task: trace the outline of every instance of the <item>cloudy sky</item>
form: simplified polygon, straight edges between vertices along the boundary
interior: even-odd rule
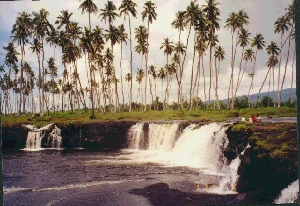
[[[274,33],[274,22],[285,13],[285,9],[293,0],[218,0],[221,13],[220,30],[216,32],[219,36],[219,44],[225,49],[226,53],[225,60],[221,62],[221,71],[219,86],[219,93],[220,99],[227,98],[230,77],[231,45],[231,31],[224,28],[225,21],[231,12],[236,12],[242,9],[249,15],[249,24],[245,27],[251,34],[251,38],[256,34],[261,33],[265,39],[267,47],[273,40],[280,46],[280,35]],[[0,64],[2,64],[5,56],[3,46],[7,46],[11,40],[10,38],[12,27],[19,12],[26,11],[30,13],[44,8],[50,12],[49,20],[53,25],[61,10],[68,10],[73,13],[71,20],[78,22],[81,27],[88,26],[88,14],[82,14],[78,7],[82,1],[74,0],[44,0],[36,1],[26,0],[12,2],[4,1],[0,1]],[[150,26],[149,53],[149,65],[153,64],[158,69],[166,63],[166,57],[160,48],[163,38],[168,38],[175,43],[178,41],[178,31],[171,27],[171,23],[175,18],[175,14],[179,11],[185,10],[191,1],[167,0],[153,0],[156,6],[157,18]],[[256,67],[256,73],[254,79],[254,86],[253,93],[257,93],[268,70],[266,64],[268,56],[265,50],[258,52]],[[193,53],[192,48],[192,43],[193,31],[191,33],[187,55],[185,63],[184,82],[184,93],[188,98],[188,95]],[[242,83],[238,91],[238,95],[247,95],[251,80],[247,74],[251,73],[253,63],[248,63]],[[135,0],[138,5],[137,10],[138,14],[137,18],[132,20],[132,30],[141,25],[147,26],[147,22],[142,22],[141,13],[145,0]],[[292,63],[292,59],[295,45],[292,41],[290,53],[290,57],[287,68],[287,76],[284,84],[284,88],[289,88],[291,83]],[[129,72],[130,49],[129,44],[124,46],[122,67],[124,75]],[[38,64],[36,59],[36,55],[31,53],[27,45],[25,58],[37,73],[38,69]],[[92,27],[99,25],[105,29],[109,28],[107,23],[101,22],[98,15],[91,14]],[[78,64],[80,76],[87,85],[84,59],[81,59]],[[114,46],[115,62],[115,66],[118,72],[120,57],[120,45]],[[133,58],[134,72],[141,64],[141,56],[133,51]],[[171,91],[171,100],[176,100],[177,90],[177,83],[173,80]],[[287,50],[287,45],[283,51],[281,67],[283,75],[283,69],[286,62]],[[237,51],[235,70],[235,76],[237,76],[241,50]],[[104,8],[104,4],[108,1],[93,0],[99,9]],[[53,49],[47,46],[45,60],[53,55]],[[117,26],[125,22],[122,16],[113,23]],[[181,39],[185,44],[187,36],[187,31],[184,31],[181,36]],[[203,88],[203,82],[200,86],[201,91],[199,94],[200,98],[204,101]],[[207,51],[204,64],[205,68],[208,69],[208,60],[209,56]],[[161,90],[161,80],[157,83],[158,95]],[[122,0],[113,0],[114,4],[119,7]],[[62,72],[61,60],[58,58],[57,63],[58,67]],[[205,0],[199,0],[196,2],[200,5],[206,4]],[[262,91],[268,91],[268,83],[267,81]],[[206,71],[206,85],[209,79],[209,73]],[[61,56],[60,49],[57,49],[56,56]],[[125,27],[128,33],[128,22],[126,22]],[[137,88],[137,84],[134,80],[134,87]],[[133,39],[133,47],[137,44]],[[277,68],[275,74],[277,82]],[[128,83],[124,83],[125,89]],[[16,46],[19,52],[20,47]],[[296,85],[294,80],[293,87]],[[288,33],[283,36],[286,37]]]

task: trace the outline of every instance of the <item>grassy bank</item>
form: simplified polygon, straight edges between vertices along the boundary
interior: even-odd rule
[[[197,120],[202,121],[223,121],[233,117],[242,117],[249,118],[252,114],[257,115],[259,114],[262,117],[297,117],[297,112],[295,108],[281,107],[283,108],[261,108],[251,109],[229,110],[215,111],[217,110],[193,110],[189,111],[185,110],[182,113],[176,110],[162,111],[155,111],[139,112],[141,111],[128,112],[110,113],[102,114],[98,113],[95,115],[95,119],[90,119],[91,112],[85,113],[81,111],[76,111],[72,115],[69,111],[65,112],[59,112],[55,114],[51,113],[47,114],[42,118],[37,114],[32,119],[30,114],[19,116],[6,116],[2,115],[2,124],[5,125],[24,124],[22,123],[34,124],[38,126],[52,122],[57,123],[89,123],[103,121],[121,121],[119,120],[128,121],[139,121],[162,120],[183,120],[192,121]]]

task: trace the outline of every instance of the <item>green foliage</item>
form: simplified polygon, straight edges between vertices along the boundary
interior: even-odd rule
[[[239,112],[237,111],[232,111],[228,112],[228,113],[226,117],[232,118],[233,117],[239,117]]]
[[[273,103],[273,99],[267,96],[263,96],[260,102],[261,106],[266,108],[267,107],[273,107],[274,101]]]

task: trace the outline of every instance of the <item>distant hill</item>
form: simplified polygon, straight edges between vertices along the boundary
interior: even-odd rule
[[[290,93],[291,89],[289,88],[285,89],[283,89],[281,93],[281,102],[287,102],[290,97]],[[252,101],[256,101],[257,97],[258,97],[258,93],[250,95],[249,96],[250,100]],[[296,99],[296,88],[292,88],[293,101],[294,100]],[[260,100],[261,100],[263,96],[268,96],[268,92],[262,92],[260,95]],[[277,102],[278,96],[277,91],[274,91],[274,96],[275,102]],[[271,90],[269,93],[270,98],[273,98],[273,93]],[[224,99],[220,101],[222,101],[227,104],[227,99]],[[237,98],[241,98],[243,95],[241,96],[237,96]],[[245,96],[247,96],[246,94]]]

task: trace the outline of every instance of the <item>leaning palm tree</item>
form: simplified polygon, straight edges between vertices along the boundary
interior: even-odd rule
[[[157,15],[155,9],[156,8],[155,4],[150,1],[147,1],[144,5],[144,9],[141,14],[142,14],[142,22],[147,16],[148,20],[147,29],[148,33],[147,37],[147,41],[146,46],[147,44],[146,62],[145,82],[145,93],[144,100],[145,102],[144,111],[146,111],[146,107],[147,103],[146,98],[147,100],[147,82],[148,64],[148,59],[149,51],[148,47],[149,43],[149,26],[150,22],[152,25],[153,20],[156,20]]]
[[[262,50],[265,45],[264,37],[260,34],[257,34],[252,40],[251,45],[252,47],[256,47],[256,50],[254,60],[253,68],[251,78],[251,84],[248,92],[248,96],[249,96],[251,88],[252,90],[253,88],[253,80],[255,73],[255,69],[256,59],[258,51],[258,50]],[[249,108],[250,106],[250,101],[248,97],[248,102]]]
[[[206,15],[206,18],[208,22],[209,37],[210,53],[210,60],[209,64],[210,72],[210,84],[208,98],[207,104],[207,108],[209,107],[210,101],[210,95],[212,80],[212,56],[213,42],[212,42],[215,31],[219,29],[220,27],[219,22],[220,20],[218,16],[220,15],[220,9],[217,7],[220,3],[215,0],[206,0],[207,5],[203,5],[203,11]]]
[[[19,13],[19,15],[16,20],[16,22],[13,26],[13,28],[11,32],[12,34],[13,42],[17,41],[19,46],[21,47],[21,61],[20,70],[21,74],[20,93],[19,106],[18,111],[18,115],[22,114],[21,113],[21,106],[23,101],[24,103],[24,98],[22,102],[23,92],[24,85],[23,76],[23,64],[25,53],[25,47],[27,42],[28,44],[28,37],[31,37],[32,32],[31,30],[32,26],[32,22],[31,15],[24,11],[21,13]]]
[[[268,54],[272,56],[274,60],[276,54],[276,56],[278,55],[280,50],[277,45],[274,41],[271,41],[270,45],[269,45],[266,47],[267,53]],[[275,107],[275,101],[274,97],[275,99],[274,93],[275,95],[274,90],[274,67],[272,67],[273,81],[273,97],[274,109]]]
[[[129,30],[130,36],[129,34],[130,42],[130,71],[131,77],[133,73],[132,60],[132,44],[131,29],[130,14],[134,17],[136,17],[137,13],[137,12],[135,8],[138,5],[130,0],[123,0],[121,6],[119,7],[120,13],[120,17],[123,13],[124,15],[124,21],[127,15],[129,19]],[[129,107],[129,111],[130,113],[132,109],[131,105],[132,101],[132,81],[130,81],[131,83],[130,90]]]
[[[272,68],[274,68],[278,62],[278,60],[276,56],[270,56],[268,61],[267,64],[267,65],[269,68],[262,84],[259,90],[258,97],[257,95],[256,105],[257,105],[259,100],[260,94],[266,80],[271,69]]]
[[[274,24],[274,32],[276,33],[280,33],[281,37],[280,51],[282,51],[282,42],[283,36],[285,31],[288,31],[288,26],[289,22],[287,20],[283,15],[281,18],[280,16]],[[279,58],[278,79],[278,91],[277,89],[278,95],[278,106],[276,107],[280,108],[281,95],[280,86],[280,74],[281,58],[281,54]]]
[[[239,31],[238,35],[238,39],[237,43],[239,43],[240,47],[242,47],[241,59],[239,67],[239,71],[234,94],[233,99],[231,106],[231,110],[232,109],[234,108],[234,104],[236,97],[237,91],[239,87],[242,80],[242,79],[244,72],[241,75],[242,66],[242,62],[244,59],[244,50],[247,45],[248,47],[249,41],[249,36],[252,34],[247,30],[246,30],[243,28],[242,27]]]
[[[123,60],[122,55],[123,49],[122,45],[123,47],[123,43],[124,41],[127,46],[127,43],[128,35],[125,31],[125,29],[124,24],[121,24],[118,28],[118,39],[119,37],[118,41],[121,45],[121,51],[120,66],[120,70],[121,82],[122,98],[123,99],[122,103],[124,106],[124,98],[123,83],[122,66],[122,58]]]
[[[90,17],[91,13],[95,13],[95,15],[98,11],[98,6],[97,8],[96,4],[94,4],[93,0],[83,0],[85,1],[81,4],[80,5],[78,9],[81,9],[82,10],[82,14],[84,14],[86,11],[89,15],[89,29],[91,29],[91,19]]]

